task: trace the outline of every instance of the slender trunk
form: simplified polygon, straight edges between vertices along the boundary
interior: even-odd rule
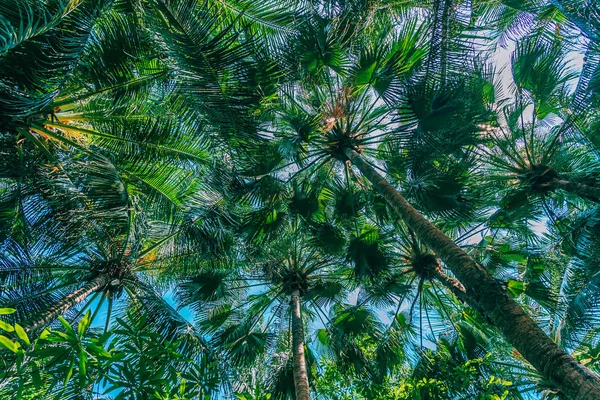
[[[540,372],[570,398],[585,400],[600,399],[600,378],[558,347],[507,293],[504,287],[452,240],[425,218],[401,196],[399,192],[390,184],[354,150],[346,148],[345,153],[348,158],[383,196],[399,217],[415,232],[418,237],[439,256],[464,286],[469,297],[473,299],[516,350]]]
[[[292,330],[293,364],[293,372],[296,400],[311,400],[304,349],[304,340],[303,325],[300,306],[300,294],[298,288],[291,293],[292,319]]]
[[[110,281],[110,277],[106,275],[98,275],[80,288],[75,290],[62,299],[51,305],[42,313],[35,318],[24,322],[23,327],[27,332],[34,335],[39,331],[55,320],[69,310],[71,307],[84,301],[89,295],[98,291],[105,287]]]
[[[600,188],[570,181],[561,179],[551,181],[551,187],[554,189],[561,189],[568,192],[575,194],[581,197],[588,198],[596,202],[600,202]]]

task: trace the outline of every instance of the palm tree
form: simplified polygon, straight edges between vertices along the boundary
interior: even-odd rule
[[[199,201],[186,212],[177,211],[173,204],[154,197],[152,191],[145,196],[127,192],[124,187],[133,187],[123,183],[111,164],[94,164],[87,161],[80,170],[81,180],[71,180],[68,185],[78,187],[82,183],[86,185],[85,194],[91,194],[87,199],[98,199],[98,203],[84,202],[83,212],[73,208],[62,215],[31,214],[37,218],[48,220],[40,227],[24,232],[16,232],[0,246],[3,256],[0,262],[0,276],[4,289],[2,295],[4,303],[17,307],[16,317],[33,336],[57,318],[89,300],[100,298],[99,309],[107,299],[109,307],[108,325],[114,299],[126,292],[133,302],[151,307],[158,299],[153,278],[163,267],[167,261],[185,257],[194,247],[194,254],[208,254],[219,250],[226,240],[219,210],[217,193],[205,191],[203,204]],[[121,202],[111,214],[93,208],[115,197]],[[219,236],[212,235],[220,228]]]
[[[64,313],[76,318],[96,299],[110,302],[126,291],[134,325],[148,317],[168,334],[187,326],[158,294],[178,286],[180,306],[193,305],[203,330],[245,374],[241,361],[261,359],[277,367],[273,394],[289,396],[292,379],[297,399],[310,399],[309,373],[314,354],[306,344],[316,324],[317,340],[344,369],[381,381],[405,364],[414,317],[419,316],[421,353],[426,332],[439,341],[443,329],[463,335],[465,329],[446,308],[462,310],[461,302],[478,311],[463,310],[472,319],[490,321],[541,375],[539,385],[573,398],[598,398],[600,380],[576,360],[595,368],[596,347],[595,210],[600,194],[597,183],[598,29],[596,5],[584,8],[572,1],[496,2],[437,0],[424,2],[368,1],[109,0],[73,1],[19,0],[0,9],[0,97],[0,276],[2,301],[18,308],[15,317],[33,334]],[[486,61],[487,45],[504,44],[517,41],[512,63],[515,91],[505,100]],[[578,80],[563,61],[574,49],[586,55]],[[546,215],[552,235],[543,241],[530,224]],[[373,311],[393,308],[390,324],[381,323]],[[454,351],[441,340],[439,355]],[[446,299],[446,289],[461,301]],[[551,266],[542,277],[540,263]],[[167,380],[182,383],[172,374]]]
[[[19,95],[13,89],[19,85],[41,86],[48,91],[43,100],[34,103],[37,93],[22,92],[27,101],[22,104],[15,100],[11,105],[22,109],[3,108],[4,131],[2,138],[3,163],[2,168],[4,207],[15,209],[14,214],[24,220],[24,208],[18,203],[29,205],[31,199],[46,194],[52,201],[59,190],[81,191],[81,187],[64,187],[76,179],[87,162],[114,164],[113,175],[118,175],[124,183],[153,196],[166,207],[181,209],[190,194],[201,190],[197,174],[207,165],[217,146],[208,151],[214,127],[208,123],[211,106],[223,110],[222,104],[200,106],[203,111],[187,106],[179,93],[173,94],[174,69],[157,50],[148,27],[154,23],[156,9],[139,11],[127,1],[120,1],[104,6],[99,1],[93,13],[79,5],[69,8],[42,27],[40,21],[31,21],[50,42],[64,34],[69,46],[56,43],[54,48],[39,47],[34,36],[25,38],[18,46],[8,48],[2,60],[5,84],[3,93],[8,97]],[[46,79],[43,63],[26,62],[20,72],[11,59],[26,60],[19,54],[24,51],[30,58],[45,57],[56,62],[55,70],[68,60],[70,64],[64,66],[70,73],[60,75],[55,89]],[[228,46],[228,39],[214,40],[208,34],[204,51]],[[23,14],[50,13],[49,9],[33,3],[23,5]],[[123,205],[123,199],[113,199],[113,203],[102,201],[107,216]],[[70,38],[73,23],[78,23],[89,31],[84,37]],[[229,29],[214,20],[206,19],[205,30]],[[83,201],[99,202],[98,194],[83,191]],[[73,55],[44,54],[49,51],[57,52],[73,48]],[[19,82],[24,74],[36,78],[36,82]],[[225,60],[232,68],[235,63]],[[98,171],[87,171],[93,176]]]
[[[281,142],[275,142],[258,150],[257,160],[248,160],[248,169],[241,168],[244,181],[238,202],[249,206],[242,228],[249,240],[266,246],[282,235],[296,234],[298,230],[310,233],[308,241],[342,265],[347,265],[349,275],[360,288],[360,305],[339,307],[336,318],[330,318],[318,335],[319,342],[338,358],[341,365],[352,365],[376,379],[381,379],[403,360],[402,347],[409,344],[403,331],[413,324],[413,311],[418,301],[418,322],[422,347],[427,324],[433,336],[440,331],[439,317],[456,328],[454,318],[450,314],[457,305],[447,298],[444,290],[448,289],[463,301],[477,306],[467,295],[460,282],[443,272],[442,265],[403,225],[388,227],[395,219],[389,217],[385,205],[374,206],[365,187],[358,185],[346,173],[345,178],[337,178],[334,173],[323,170],[315,172],[316,176],[305,180],[299,176],[291,180],[275,166],[281,159],[280,152]],[[363,319],[359,316],[372,314],[363,304],[378,310],[394,307],[390,325],[383,330],[376,316],[371,317],[372,325],[358,336],[353,338],[354,323]],[[371,332],[378,360],[373,366],[369,364],[358,343],[367,331]],[[408,305],[409,324],[400,323],[400,309]],[[418,280],[417,296],[412,297],[412,284]],[[326,315],[328,310],[322,310],[320,314]],[[437,327],[434,331],[431,319]]]
[[[560,384],[562,390],[570,396],[594,398],[598,386],[597,377],[583,367],[572,368],[574,360],[559,348],[488,273],[482,267],[440,230],[428,221],[415,209],[371,166],[354,150],[346,149],[348,157],[386,199],[393,209],[424,243],[428,245],[447,264],[467,290],[467,294],[475,300],[510,342],[532,365],[549,376],[552,381]],[[556,371],[561,371],[559,375],[554,375]]]
[[[545,43],[539,39],[529,39],[518,44],[513,57],[513,75],[518,88],[516,103],[504,107],[504,122],[497,128],[489,130],[489,141],[494,144],[489,147],[482,145],[479,149],[482,155],[482,164],[489,172],[488,183],[496,191],[500,188],[507,188],[500,192],[505,197],[500,200],[501,207],[510,210],[528,204],[530,199],[541,198],[543,211],[551,212],[545,198],[561,190],[585,199],[597,202],[600,193],[595,181],[597,173],[597,158],[588,144],[581,144],[582,137],[569,134],[572,121],[569,115],[559,124],[553,124],[552,117],[563,114],[563,109],[572,105],[561,100],[567,98],[566,85],[572,77],[564,60],[564,51],[559,42]],[[571,97],[576,100],[577,92]]]
[[[58,255],[58,263],[65,262],[64,255],[41,248],[29,253],[29,235],[39,235],[33,230],[46,230],[51,241],[60,241],[74,258],[57,267],[58,276],[75,268],[72,262],[82,262],[77,271],[84,273],[66,278],[71,284],[80,283],[79,287],[54,300],[37,320],[30,320],[26,327],[36,331],[94,293],[105,293],[110,300],[117,289],[122,290],[122,279],[132,275],[131,256],[139,262],[158,249],[150,243],[144,252],[140,250],[148,231],[144,224],[164,221],[165,238],[158,238],[157,246],[178,233],[200,226],[201,203],[212,201],[205,184],[209,156],[206,151],[211,130],[198,125],[197,119],[208,113],[213,106],[223,110],[223,105],[203,106],[201,113],[182,106],[180,94],[172,95],[171,81],[173,70],[157,51],[147,27],[155,23],[157,9],[140,9],[126,1],[80,5],[61,1],[56,10],[35,2],[22,2],[22,12],[29,17],[32,31],[7,47],[1,61],[5,79],[2,86],[7,106],[3,111],[7,131],[3,136],[3,166],[2,197],[8,229],[5,233],[19,239],[6,242],[9,253],[5,259],[7,280],[18,276],[18,260],[38,271],[37,258]],[[220,21],[207,19],[199,29],[208,29],[203,50],[207,52],[229,47],[232,37],[217,32],[230,29]],[[45,59],[70,72],[51,77],[39,63],[25,63],[22,69],[15,69],[10,60],[23,59],[19,54],[24,53],[33,58]],[[219,60],[232,68],[235,62],[215,56],[206,60]],[[38,36],[48,39],[49,46],[39,46]],[[195,215],[181,219],[181,212],[192,210]],[[16,278],[16,292],[27,289]],[[96,241],[97,247],[85,245],[85,241]],[[15,90],[21,85],[32,93]],[[17,26],[13,20],[7,19],[9,26]],[[49,267],[44,269],[52,277],[53,271]],[[73,255],[87,246],[88,251]],[[36,272],[36,280],[45,274]],[[20,314],[21,320],[32,317]]]
[[[345,228],[334,222],[342,217],[356,217],[354,195],[360,193],[336,185],[324,186],[318,180],[297,182],[290,186],[277,175],[265,174],[279,159],[276,153],[270,153],[274,158],[247,159],[248,170],[239,165],[241,175],[228,185],[236,204],[241,205],[240,230],[244,237],[245,246],[238,251],[245,255],[241,261],[234,255],[208,263],[198,259],[196,270],[185,269],[190,279],[180,285],[180,307],[191,305],[200,316],[200,323],[213,337],[213,341],[218,348],[223,348],[231,362],[246,364],[256,359],[263,351],[277,372],[276,379],[269,379],[275,397],[284,396],[287,390],[286,379],[292,377],[296,398],[310,398],[305,347],[305,321],[315,320],[326,325],[331,304],[340,304],[346,300],[348,290],[362,280],[385,268],[385,256],[379,251],[380,257],[373,257],[374,245],[370,239],[373,235],[368,226],[349,234],[347,250]],[[288,330],[283,321],[288,312],[290,317]],[[227,268],[215,271],[221,265],[224,261]],[[291,332],[291,342],[287,336],[286,332]],[[273,341],[273,335],[278,335],[279,339]],[[285,355],[292,352],[291,360]],[[240,266],[232,269],[231,264]]]
[[[444,262],[466,289],[467,295],[472,298],[522,355],[552,381],[560,385],[568,396],[593,398],[598,391],[598,377],[580,366],[573,367],[575,361],[558,347],[505,291],[494,278],[450,238],[415,209],[377,169],[384,171],[377,161],[371,161],[366,157],[376,153],[374,145],[404,137],[419,139],[415,144],[434,144],[425,148],[433,152],[429,159],[435,167],[438,159],[468,160],[471,155],[468,148],[477,144],[481,137],[481,125],[493,123],[493,116],[486,104],[490,101],[485,77],[476,70],[461,72],[456,62],[468,62],[468,57],[456,60],[451,52],[425,63],[425,78],[409,84],[411,76],[422,61],[423,53],[418,51],[419,35],[414,27],[407,26],[404,31],[395,30],[387,36],[381,34],[373,44],[350,47],[346,37],[334,37],[336,23],[324,16],[321,23],[307,24],[303,38],[292,50],[297,52],[317,40],[323,40],[326,47],[318,54],[291,55],[291,59],[300,60],[305,75],[300,82],[282,86],[282,101],[275,124],[284,127],[273,134],[291,141],[294,157],[291,161],[297,171],[317,170],[331,160],[341,163],[350,162],[385,200],[414,234]],[[409,94],[422,93],[420,100],[406,103],[401,89],[406,87]],[[440,34],[434,29],[432,41],[438,40],[447,28],[442,26]],[[394,113],[398,107],[402,111],[397,118]],[[347,39],[358,45],[361,39]],[[398,121],[406,124],[398,128]],[[457,133],[450,140],[449,133]],[[446,91],[447,82],[451,89]]]
[[[111,303],[123,290],[128,281],[137,289],[144,284],[135,277],[135,265],[131,264],[129,256],[131,251],[138,252],[138,245],[131,248],[122,241],[98,243],[91,245],[93,239],[89,231],[84,240],[85,245],[71,241],[58,244],[57,238],[50,237],[53,241],[52,245],[47,245],[48,236],[24,243],[10,241],[3,246],[2,278],[5,289],[3,293],[3,302],[17,309],[16,317],[31,336],[38,335],[41,330],[76,306],[85,303],[88,297],[95,298],[99,295]],[[99,235],[110,237],[110,233],[100,229]]]
[[[549,317],[550,330],[557,343],[575,354],[592,369],[598,371],[598,366],[583,355],[590,351],[592,355],[594,346],[591,341],[597,329],[597,322],[594,292],[597,286],[597,269],[594,262],[597,258],[596,233],[597,229],[596,216],[596,208],[579,212],[575,211],[571,219],[572,223],[568,226],[563,226],[558,222],[551,226],[549,234],[553,240],[548,243],[550,251],[544,260],[548,264],[557,266],[544,273],[552,277],[553,291],[559,294],[557,303]]]
[[[346,292],[343,282],[335,278],[342,274],[327,257],[320,254],[318,250],[306,243],[299,232],[295,232],[294,237],[288,236],[270,244],[266,249],[258,250],[252,263],[241,268],[227,270],[199,271],[180,284],[178,291],[180,306],[191,306],[197,314],[201,327],[212,336],[212,343],[223,350],[231,362],[241,366],[255,362],[263,352],[284,373],[288,358],[287,353],[291,352],[294,388],[296,399],[310,399],[309,374],[305,352],[306,322],[311,319],[324,317],[323,307],[343,300]]]

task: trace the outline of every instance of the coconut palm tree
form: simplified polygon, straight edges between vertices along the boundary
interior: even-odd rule
[[[42,236],[36,239],[25,240],[21,243],[13,240],[9,241],[2,246],[3,256],[2,262],[3,302],[17,309],[15,316],[32,336],[39,334],[42,329],[73,308],[86,302],[89,296],[93,299],[100,296],[112,304],[113,299],[119,297],[128,281],[132,283],[133,287],[151,289],[135,277],[135,266],[128,255],[133,251],[136,255],[139,251],[139,244],[126,243],[138,232],[133,232],[127,237],[121,240],[115,240],[114,233],[99,228],[97,234],[109,240],[94,242],[90,231],[77,243],[70,240],[60,244],[58,239],[51,236]],[[52,239],[52,244],[47,243]]]
[[[201,225],[200,213],[182,219],[181,212],[195,209],[212,196],[203,187],[203,172],[210,158],[207,150],[209,130],[197,122],[213,106],[223,110],[223,104],[201,107],[204,111],[192,110],[181,105],[180,94],[171,96],[173,70],[157,50],[148,27],[158,22],[155,13],[172,10],[167,6],[146,9],[128,1],[85,3],[57,2],[56,9],[30,0],[18,5],[29,20],[29,31],[5,49],[2,59],[4,107],[3,160],[2,203],[5,234],[15,236],[7,241],[6,279],[18,285],[17,292],[26,288],[18,282],[18,259],[34,270],[38,270],[37,259],[59,255],[59,262],[66,261],[61,254],[41,248],[30,252],[29,235],[40,236],[32,230],[47,230],[51,241],[60,241],[79,262],[84,273],[67,279],[70,285],[81,284],[49,307],[38,320],[29,320],[28,328],[36,331],[94,293],[105,293],[112,299],[111,281],[122,289],[120,278],[131,275],[130,257],[145,257],[158,251],[151,238],[145,251],[140,250],[148,230],[146,224],[162,220],[165,237],[157,239],[157,246],[180,233]],[[205,18],[202,25],[194,28],[211,31],[194,45],[204,44],[205,57],[228,48],[234,35],[217,33],[231,29],[223,21]],[[11,60],[24,60],[21,54],[55,63],[57,69],[64,68],[65,74],[49,75],[42,61],[15,68]],[[7,28],[15,27],[18,20],[12,9],[6,12]],[[87,239],[98,244],[76,256],[74,251],[84,249]],[[59,275],[73,266],[74,259],[58,267]],[[220,61],[234,69],[235,62],[228,58]],[[48,41],[47,47],[39,44],[40,37]],[[22,320],[33,316],[18,314]],[[207,14],[207,8],[197,8]],[[155,236],[161,229],[150,232]]]

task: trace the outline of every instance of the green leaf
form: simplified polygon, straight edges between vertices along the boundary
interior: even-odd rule
[[[15,324],[14,327],[17,335],[22,341],[28,345],[30,345],[31,344],[28,336],[26,332],[19,324]]]
[[[44,329],[41,333],[39,337],[40,339],[44,339],[44,340],[48,338],[51,334],[51,332],[48,328],[44,328]]]
[[[24,351],[20,343],[18,342],[13,342],[14,344],[14,352],[18,354],[21,358],[24,354]]]
[[[42,381],[39,369],[38,368],[34,368],[31,373],[32,381],[35,388],[38,389],[42,387]]]
[[[102,347],[97,345],[91,344],[89,344],[87,348],[93,350],[96,354],[107,358],[111,358],[112,356],[111,354]]]
[[[18,129],[18,133],[19,132],[24,136],[29,139],[32,143],[42,151],[50,161],[55,162],[56,160],[55,158],[50,152],[45,144],[27,129]]]
[[[524,292],[525,288],[525,283],[521,281],[510,279],[508,279],[507,282],[508,291],[514,296],[517,296]]]
[[[1,329],[7,332],[12,332],[14,331],[14,327],[11,325],[1,320],[0,321],[0,329]]]
[[[73,374],[74,370],[74,360],[71,360],[71,362],[69,366],[69,369],[64,382],[64,385],[68,385],[67,384]]]
[[[522,264],[527,262],[527,258],[524,256],[520,254],[516,253],[505,253],[501,255],[502,259],[507,262],[516,262]]]
[[[11,314],[17,311],[13,308],[0,308],[0,315],[6,315]]]
[[[62,324],[68,334],[69,333],[73,338],[75,335],[75,333],[73,329],[69,323],[61,316],[59,316],[58,319],[61,324]]]
[[[490,82],[488,82],[483,85],[483,95],[485,100],[489,103],[493,103],[495,100],[495,90],[494,85]]]
[[[90,324],[91,320],[91,312],[88,310],[85,315],[80,321],[78,325],[78,335],[81,339],[85,333]]]
[[[400,327],[404,328],[408,328],[410,325],[405,315],[401,313],[398,313],[396,317],[396,321]]]
[[[16,349],[15,342],[14,342],[7,337],[2,335],[0,335],[0,345],[13,352],[16,352]]]
[[[79,381],[81,386],[84,386],[86,379],[87,371],[86,369],[87,355],[84,349],[82,347],[79,352]]]
[[[547,265],[543,264],[534,264],[533,266],[532,264],[532,269],[536,271],[543,271],[547,269]]]
[[[274,210],[272,212],[267,215],[267,218],[265,222],[266,224],[270,224],[277,220],[277,212],[278,211]]]
[[[377,62],[373,61],[361,66],[362,67],[358,72],[356,76],[356,82],[355,80],[356,85],[363,85],[369,83],[371,80],[376,67],[377,67]]]
[[[323,328],[318,330],[317,337],[320,343],[321,343],[324,345],[328,345],[330,337],[329,333],[326,328]]]

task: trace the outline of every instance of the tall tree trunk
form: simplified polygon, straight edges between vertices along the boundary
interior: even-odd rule
[[[310,393],[304,348],[304,341],[303,324],[300,305],[300,294],[298,288],[291,293],[292,321],[293,372],[296,400],[311,400]]]
[[[348,158],[383,196],[396,213],[416,234],[420,239],[439,256],[464,286],[468,295],[478,304],[488,317],[500,330],[508,341],[541,373],[558,387],[568,398],[585,400],[600,399],[600,378],[558,347],[506,292],[505,288],[451,239],[425,218],[401,196],[399,192],[355,151],[348,148],[344,151]]]
[[[84,301],[89,295],[102,289],[108,285],[110,281],[110,277],[107,275],[101,274],[90,280],[80,288],[75,290],[62,299],[48,307],[44,312],[37,316],[37,318],[23,322],[23,328],[30,334],[36,335],[35,334],[62,315],[72,307]]]
[[[586,185],[584,184],[561,179],[552,180],[550,184],[553,189],[560,189],[577,195],[581,197],[587,198],[591,198],[594,202],[600,202],[600,188],[598,187]]]

